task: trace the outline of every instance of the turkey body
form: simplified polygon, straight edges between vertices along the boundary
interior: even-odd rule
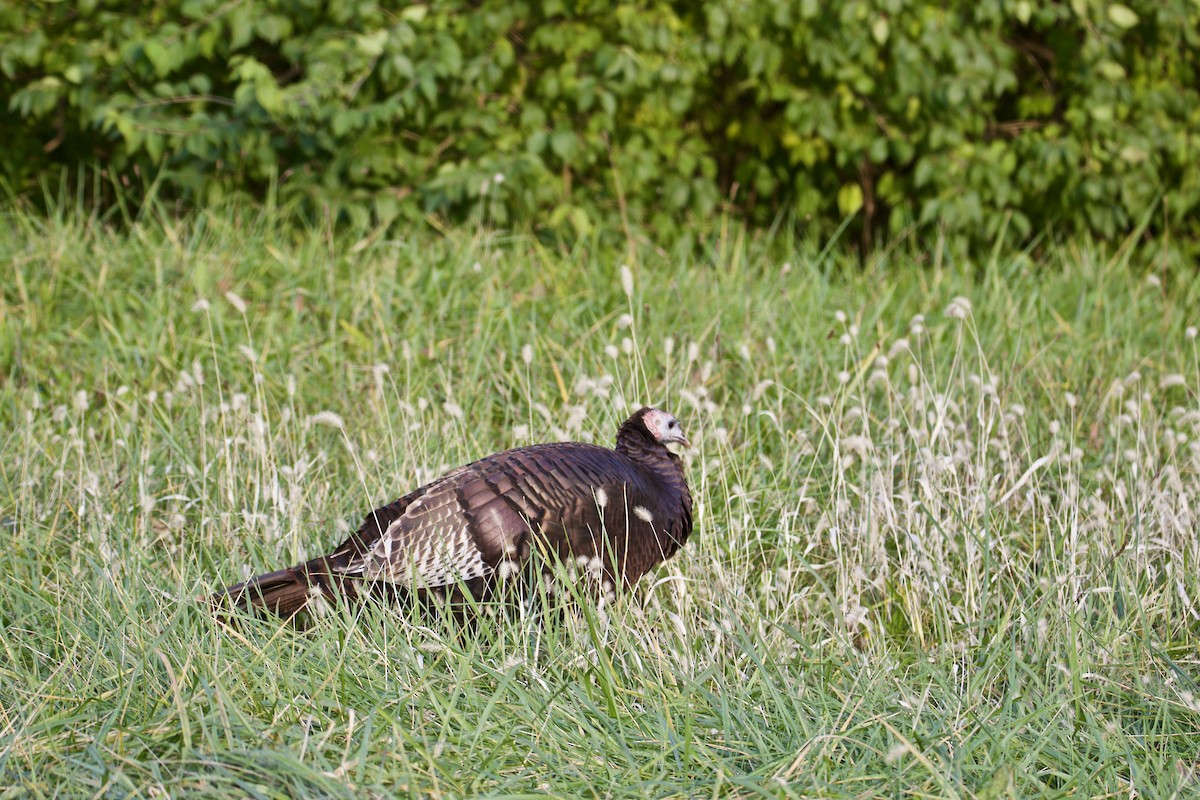
[[[368,514],[359,529],[330,554],[229,587],[218,599],[291,617],[319,598],[353,600],[374,594],[410,599],[488,600],[503,586],[518,589],[512,596],[527,596],[539,576],[552,574],[559,565],[580,567],[600,591],[616,591],[631,586],[646,572],[674,554],[686,541],[692,529],[692,501],[680,458],[666,447],[668,443],[688,444],[675,417],[656,409],[642,408],[620,426],[615,449],[574,442],[535,445],[494,454],[453,471]]]

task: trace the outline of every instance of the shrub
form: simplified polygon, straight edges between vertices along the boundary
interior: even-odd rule
[[[1200,239],[1194,212],[1200,195],[1200,6],[1187,0],[1033,2],[1029,0],[917,0],[642,2],[441,2],[404,6],[367,0],[327,3],[314,0],[85,0],[7,4],[0,10],[0,89],[8,99],[0,167],[17,191],[28,190],[49,167],[100,164],[114,180],[161,179],[161,190],[189,204],[246,191],[357,220],[485,220],[578,236],[633,223],[664,237],[720,208],[762,225],[789,214],[815,234],[826,236],[847,219],[864,247],[933,221],[951,238],[985,248],[1003,234],[1023,242],[1047,228],[1113,240],[1134,231],[1143,217],[1185,239]]]

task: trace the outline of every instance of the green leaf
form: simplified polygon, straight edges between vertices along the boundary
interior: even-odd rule
[[[1149,156],[1147,152],[1143,149],[1133,145],[1127,145],[1120,150],[1119,155],[1122,160],[1135,164],[1138,164],[1146,160]]]
[[[197,38],[196,42],[200,52],[205,58],[213,58],[216,52],[217,45],[222,41],[221,33],[217,26],[210,26],[201,32]]]
[[[420,4],[415,4],[407,7],[400,12],[400,18],[407,21],[418,23],[424,20],[428,12],[428,7]]]
[[[1107,80],[1115,82],[1124,80],[1127,76],[1125,68],[1117,62],[1107,59],[1097,63],[1097,69]]]
[[[259,19],[255,27],[257,32],[265,41],[277,43],[283,40],[291,33],[292,27],[290,20],[280,14],[269,14]]]
[[[837,197],[837,201],[839,212],[845,217],[854,215],[862,208],[864,198],[861,186],[855,183],[844,184],[839,190]]]
[[[382,54],[388,39],[388,32],[385,30],[381,30],[368,34],[363,34],[356,37],[356,43],[358,48],[362,53],[371,58],[375,58]]]
[[[257,81],[255,88],[255,98],[260,106],[270,114],[276,114],[283,110],[284,104],[283,94],[273,80],[269,79]]]
[[[887,42],[890,32],[890,25],[887,17],[881,16],[876,18],[872,25],[872,35],[877,44],[881,46]]]
[[[240,49],[249,43],[252,37],[254,19],[251,8],[246,4],[239,4],[234,6],[225,18],[230,31],[229,42],[230,49],[235,50]]]
[[[585,209],[577,206],[572,208],[570,215],[570,221],[577,236],[584,238],[590,234],[592,227],[591,220]]]
[[[141,145],[142,137],[132,118],[126,115],[120,115],[115,120],[115,124],[125,143],[127,148],[130,152],[135,152]]]
[[[575,153],[577,143],[577,139],[573,131],[566,129],[558,129],[550,136],[550,148],[553,153],[564,161],[570,161]]]
[[[148,132],[145,137],[144,146],[151,161],[157,164],[162,158],[164,146],[163,135],[153,132]]]
[[[170,55],[165,47],[157,41],[150,40],[143,43],[143,52],[151,64],[158,77],[165,77],[170,71],[171,66],[170,59]]]
[[[1114,24],[1123,29],[1129,29],[1135,27],[1139,21],[1138,15],[1129,8],[1121,4],[1113,4],[1108,7],[1108,15],[1110,19]]]

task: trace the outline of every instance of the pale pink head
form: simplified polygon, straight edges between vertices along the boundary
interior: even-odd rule
[[[650,408],[645,411],[642,421],[646,429],[655,440],[662,444],[677,443],[685,447],[690,447],[690,443],[684,433],[681,425],[677,419],[669,413],[661,410]]]

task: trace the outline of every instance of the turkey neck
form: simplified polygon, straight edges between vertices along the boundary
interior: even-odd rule
[[[670,489],[684,496],[682,500],[690,506],[690,497],[680,457],[652,438],[643,429],[627,423],[620,428],[617,436],[616,451],[624,455],[649,471]]]

